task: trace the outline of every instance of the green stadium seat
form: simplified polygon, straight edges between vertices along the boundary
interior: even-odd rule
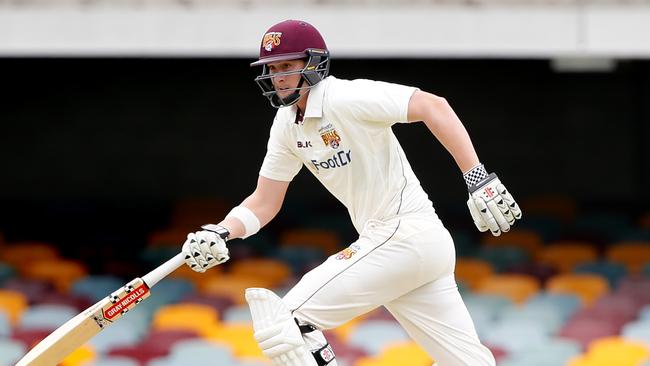
[[[561,316],[564,322],[579,309],[581,304],[580,299],[577,295],[567,294],[556,294],[545,292],[541,292],[527,301],[526,306],[537,306],[546,307],[548,306],[554,308]]]
[[[276,249],[272,255],[272,257],[287,263],[291,267],[291,271],[298,276],[302,275],[323,262],[327,257],[322,249],[305,246],[297,246],[293,247],[280,247]]]
[[[573,273],[591,273],[601,275],[607,279],[611,288],[616,288],[620,279],[627,275],[627,269],[623,264],[606,261],[592,261],[577,264],[573,269]]]
[[[500,323],[522,323],[533,322],[537,323],[539,328],[544,331],[549,335],[554,334],[563,325],[564,321],[562,313],[550,304],[530,303],[526,303],[521,306],[510,305],[510,306],[502,310],[499,320]]]
[[[232,306],[226,309],[223,314],[222,321],[226,323],[252,323],[252,320],[250,310],[247,305],[238,305],[236,306]]]
[[[96,302],[104,298],[124,285],[125,281],[119,278],[111,276],[88,276],[78,280],[72,285],[71,292],[73,295],[84,296],[90,299],[94,302]]]
[[[573,227],[579,231],[588,232],[604,238],[607,240],[612,240],[634,228],[633,224],[630,219],[616,212],[590,212],[578,216],[573,226]]]
[[[469,257],[474,256],[480,247],[478,240],[476,240],[473,234],[463,230],[451,230],[450,233],[453,239],[455,245],[457,257]]]
[[[370,355],[376,355],[380,353],[382,349],[394,342],[405,341],[409,340],[408,336],[402,327],[396,321],[378,320],[367,320],[362,322],[350,332],[348,343],[352,346],[360,348]]]
[[[637,321],[626,324],[622,329],[621,333],[622,337],[628,340],[632,341],[641,342],[645,344],[650,348],[650,320],[640,320],[642,321]]]
[[[546,342],[530,346],[520,351],[510,353],[505,359],[498,363],[501,366],[540,366],[565,365],[567,361],[581,353],[581,346],[577,342],[560,338],[554,338]]]
[[[0,338],[7,337],[11,334],[12,330],[12,326],[10,321],[9,316],[6,312],[1,309],[0,310]]]
[[[563,226],[562,220],[556,217],[547,215],[527,215],[525,219],[517,223],[517,226],[537,232],[541,237],[544,242],[551,242],[560,238]]]
[[[230,349],[225,345],[214,342],[211,342],[199,339],[194,339],[190,340],[183,340],[173,345],[165,363],[159,365],[172,366],[180,366],[204,364],[208,359],[211,365],[218,365],[231,366],[236,364],[234,357]],[[149,365],[153,366],[157,363],[150,363]]]
[[[148,329],[148,324],[139,319],[135,313],[128,312],[121,319],[105,329],[89,341],[95,351],[101,354],[107,353],[114,348],[137,345],[143,339]]]
[[[490,262],[497,272],[502,272],[513,266],[528,262],[530,257],[525,249],[519,247],[505,246],[494,246],[496,247],[485,246],[481,247],[477,253],[477,257]]]
[[[20,319],[20,328],[25,329],[49,329],[54,330],[75,316],[79,313],[78,309],[74,307],[62,305],[43,305],[42,304],[28,307]]]
[[[551,337],[545,329],[540,328],[538,321],[522,320],[522,321],[504,322],[506,323],[498,322],[482,336],[482,340],[488,344],[494,345],[502,348],[509,353],[520,351],[533,347],[537,345],[546,343],[550,341]]]
[[[0,285],[1,285],[7,280],[15,276],[15,270],[10,265],[6,263],[0,262]]]
[[[646,320],[650,321],[650,303],[649,305],[645,305],[640,311],[638,315],[639,319],[642,320]]]
[[[138,361],[128,357],[120,356],[122,357],[101,357],[98,359],[88,362],[84,363],[84,366],[140,366],[140,363]]]
[[[27,350],[25,346],[20,342],[13,340],[0,338],[0,365],[13,365],[25,354]]]
[[[502,296],[471,293],[463,295],[464,302],[473,320],[476,329],[479,336],[482,337],[493,325],[503,309],[508,307],[512,303],[509,299]]]

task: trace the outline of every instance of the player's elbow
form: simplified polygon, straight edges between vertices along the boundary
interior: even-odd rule
[[[445,98],[426,92],[417,90],[413,95],[409,103],[408,114],[408,119],[410,122],[421,121],[431,121],[438,111],[450,108],[449,104]]]
[[[437,110],[443,110],[450,109],[451,107],[447,100],[443,97],[435,95],[430,93],[426,93],[427,97],[428,103],[432,109]]]

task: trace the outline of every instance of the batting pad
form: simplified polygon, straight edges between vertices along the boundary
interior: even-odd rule
[[[319,366],[307,346],[293,317],[281,298],[271,291],[263,288],[250,288],[246,290],[245,297],[250,307],[254,330],[254,336],[265,356],[271,358],[276,366]]]

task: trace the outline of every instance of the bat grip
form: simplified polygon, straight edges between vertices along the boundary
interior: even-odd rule
[[[180,253],[175,256],[164,263],[155,269],[143,276],[142,279],[149,288],[153,287],[157,283],[185,263],[183,253]]]

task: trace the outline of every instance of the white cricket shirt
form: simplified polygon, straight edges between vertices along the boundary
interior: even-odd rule
[[[413,172],[399,143],[391,128],[394,123],[407,121],[408,103],[416,88],[390,83],[367,80],[344,80],[329,76],[310,90],[303,121],[296,124],[296,107],[279,108],[272,126],[266,154],[259,175],[275,180],[290,182],[304,165],[339,200],[347,207],[354,226],[360,232],[368,219],[384,220],[408,213],[422,213],[435,215],[432,204]]]

